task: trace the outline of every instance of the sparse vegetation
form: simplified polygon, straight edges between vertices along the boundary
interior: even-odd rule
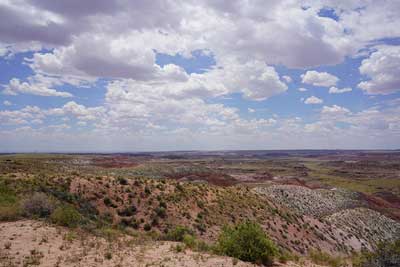
[[[115,245],[121,236],[127,235],[134,238],[134,242],[141,240],[165,240],[181,242],[174,251],[193,250],[226,255],[251,262],[269,264],[274,260],[282,262],[294,261],[301,255],[307,255],[316,263],[332,266],[341,266],[343,259],[331,255],[350,256],[357,247],[374,247],[380,241],[388,242],[400,235],[400,227],[397,209],[390,205],[386,198],[394,203],[399,203],[394,188],[391,194],[384,193],[375,196],[362,194],[338,188],[318,188],[337,178],[325,176],[329,171],[330,175],[340,175],[333,170],[348,164],[318,161],[313,158],[265,159],[230,160],[209,159],[145,161],[138,165],[125,160],[123,167],[98,167],[98,155],[72,156],[18,156],[0,156],[0,202],[0,220],[5,221],[17,220],[23,217],[43,220],[67,227],[80,227],[75,232],[89,232],[105,238],[111,244]],[[381,245],[376,253],[364,254],[359,259],[357,267],[370,267],[375,265],[367,265],[367,259],[377,265],[378,253],[388,260],[392,252],[384,253]],[[299,170],[308,172],[309,176],[301,178],[285,177],[296,174]],[[81,238],[76,235],[65,235],[65,241],[75,242]],[[53,241],[41,237],[37,240],[42,244]],[[101,260],[107,260],[107,251],[102,251]],[[314,178],[316,174],[323,174],[323,181]],[[1,157],[12,157],[10,161],[1,161]],[[118,160],[108,160],[114,165],[119,166]],[[277,174],[277,181],[270,179]],[[112,254],[112,261],[119,256]],[[241,176],[250,181],[241,181]],[[380,209],[378,205],[388,205]],[[7,244],[2,244],[6,251]]]
[[[166,240],[175,241],[179,241],[179,242],[183,241],[184,236],[187,235],[193,235],[193,231],[188,228],[184,226],[179,226],[181,225],[177,226],[173,229],[169,230],[165,237]]]
[[[329,254],[325,252],[315,250],[311,250],[309,254],[310,257],[313,262],[320,265],[327,265],[333,267],[339,267],[344,265],[344,262],[342,258],[338,257],[334,257]]]
[[[392,243],[387,242],[379,244],[377,249],[373,252],[365,252],[353,262],[353,267],[391,267],[400,266],[400,239],[398,239]]]

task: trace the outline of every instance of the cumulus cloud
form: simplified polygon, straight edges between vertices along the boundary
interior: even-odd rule
[[[18,79],[16,78],[12,78],[14,79],[11,79],[8,85],[6,85],[4,91],[3,89],[3,94],[9,95],[28,94],[43,96],[49,96],[66,97],[70,97],[74,96],[71,93],[58,91],[54,89],[50,88],[48,88],[48,84],[44,83],[37,83],[30,81],[26,82],[22,82]]]
[[[5,42],[38,42],[56,48],[52,52],[36,54],[33,59],[35,70],[55,74],[69,74],[94,77],[116,77],[140,79],[151,79],[157,70],[154,65],[155,51],[170,54],[180,53],[189,56],[194,49],[208,49],[214,54],[219,64],[227,57],[235,57],[240,61],[258,60],[265,61],[269,64],[284,64],[290,67],[298,67],[315,66],[323,64],[334,64],[340,62],[348,51],[342,26],[338,23],[318,16],[316,9],[302,10],[300,3],[282,2],[282,4],[241,1],[235,1],[234,8],[207,1],[202,3],[188,1],[178,4],[165,0],[147,1],[121,2],[105,1],[97,2],[95,8],[88,8],[92,2],[84,3],[54,4],[49,1],[30,1],[19,5],[7,3],[3,7],[14,14],[12,21],[31,34],[21,33],[24,38],[18,38],[17,33],[4,29],[4,35],[11,37]],[[47,39],[39,33],[47,29],[56,33],[45,35],[52,39]],[[296,21],[288,22],[286,16],[296,17]],[[257,10],[267,10],[261,13]]]
[[[45,115],[41,109],[39,107],[35,106],[27,106],[19,110],[1,110],[0,113],[0,122],[7,125],[14,124],[26,124],[36,119],[40,119],[45,117]]]
[[[307,71],[306,73],[301,75],[302,81],[302,83],[309,84],[313,84],[311,85],[318,86],[327,87],[336,85],[336,84],[339,80],[339,78],[333,75],[326,72],[311,71]]]
[[[348,87],[344,88],[340,88],[340,89],[336,87],[332,86],[334,87],[330,87],[329,89],[329,93],[332,94],[340,94],[348,92],[351,92],[352,90],[352,88]]]
[[[274,95],[279,94],[287,90],[287,85],[282,82],[274,68],[261,63],[262,62],[251,62],[244,65],[247,67],[241,71],[239,69],[237,74],[240,74],[243,79],[239,79],[236,85],[232,84],[230,85],[238,88],[242,87],[243,94],[246,98],[259,101],[264,100]],[[242,76],[248,75],[248,79]],[[235,81],[234,77],[232,77],[232,81]]]
[[[323,100],[317,97],[313,96],[306,98],[304,101],[305,104],[322,104],[323,102]]]
[[[327,114],[334,115],[342,115],[350,113],[350,111],[346,108],[336,105],[332,105],[334,106],[323,106],[321,113],[325,115]]]
[[[306,88],[300,87],[302,88],[298,88],[298,91],[302,92],[306,92],[308,90]]]
[[[3,105],[7,106],[11,106],[12,104],[13,103],[7,100],[5,100],[4,102],[3,100]]]
[[[400,36],[400,5],[395,1],[294,1],[290,0],[276,1],[174,1],[164,0],[72,1],[31,0],[27,1],[1,1],[0,15],[7,23],[0,26],[0,56],[10,58],[20,52],[30,52],[23,61],[33,72],[30,78],[12,78],[2,91],[7,94],[32,94],[46,96],[71,97],[72,93],[59,91],[66,84],[81,87],[91,85],[98,81],[104,82],[107,92],[100,106],[85,106],[78,100],[65,103],[56,108],[46,109],[30,106],[17,110],[0,110],[1,125],[16,125],[15,132],[8,130],[0,133],[4,143],[18,145],[15,133],[21,138],[32,136],[48,143],[50,130],[54,140],[68,140],[62,145],[73,145],[76,139],[91,140],[93,146],[109,143],[112,150],[118,139],[118,148],[124,148],[126,144],[137,145],[152,144],[157,148],[175,149],[184,144],[191,148],[194,143],[200,148],[242,147],[251,143],[255,149],[261,147],[252,140],[265,140],[266,146],[279,139],[279,149],[286,145],[292,148],[300,143],[325,146],[328,140],[352,145],[363,140],[368,128],[376,136],[398,137],[399,129],[398,110],[368,109],[362,112],[352,112],[347,108],[336,105],[322,107],[319,119],[307,124],[300,118],[275,118],[243,119],[237,107],[217,102],[236,93],[249,101],[262,101],[286,92],[293,75],[284,69],[296,68],[302,70],[320,66],[340,64],[348,57],[369,55],[360,65],[360,73],[367,77],[358,86],[368,94],[388,94],[398,91],[398,47],[381,45],[382,39]],[[158,53],[190,59],[195,51],[202,51],[216,62],[201,73],[188,73],[180,66],[174,64],[158,65],[157,58]],[[330,88],[329,93],[345,93],[351,88],[336,88],[339,78],[326,72],[308,71],[301,76],[303,83]],[[332,8],[339,19],[321,17],[318,12],[325,7]],[[307,104],[322,104],[323,100],[313,96],[301,101]],[[333,123],[331,119],[352,125],[345,131]],[[56,119],[63,122],[49,127]]]
[[[363,60],[359,69],[361,74],[366,75],[369,79],[358,84],[358,87],[365,91],[368,94],[380,94],[385,95],[393,93],[400,91],[400,46],[379,46],[376,51],[371,54],[368,58]]]

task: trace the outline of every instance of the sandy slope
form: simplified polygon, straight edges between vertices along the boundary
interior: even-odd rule
[[[92,236],[82,232],[69,230],[64,228],[48,225],[43,222],[28,220],[0,223],[0,267],[27,266],[44,266],[48,267],[61,266],[102,266],[106,267],[115,266],[123,267],[128,266],[204,266],[255,266],[251,264],[237,261],[231,258],[199,253],[188,250],[178,253],[175,248],[178,243],[170,242],[138,242],[133,239],[126,238],[111,242],[111,243],[102,238]],[[300,266],[293,263],[289,263],[283,266],[292,267]],[[111,255],[111,260],[107,256]]]
[[[186,250],[185,252],[177,253],[174,248],[177,243],[169,242],[148,242],[144,244],[138,244],[130,240],[121,240],[110,243],[103,239],[91,236],[83,233],[71,232],[66,229],[47,225],[41,222],[25,220],[24,221],[4,223],[0,224],[0,234],[1,238],[0,242],[1,254],[0,266],[23,266],[29,263],[33,264],[38,263],[42,266],[128,266],[232,266],[233,260],[227,257],[221,257],[205,254],[201,254]],[[240,262],[235,266],[253,266],[250,264]],[[111,260],[106,258],[108,252],[112,256]],[[7,243],[12,245],[9,249],[6,249]]]

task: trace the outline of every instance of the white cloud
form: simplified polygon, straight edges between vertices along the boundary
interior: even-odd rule
[[[322,104],[323,102],[323,100],[317,97],[313,96],[309,97],[306,99],[304,101],[305,104]]]
[[[31,123],[36,124],[42,124],[45,122],[41,119],[33,119],[31,122]]]
[[[354,42],[361,44],[367,44],[381,39],[400,36],[400,30],[398,26],[400,22],[398,15],[400,11],[400,5],[398,1],[372,1],[368,2],[355,0],[356,1],[329,1],[329,5],[337,6],[337,11],[340,16],[341,24],[350,31]]]
[[[34,75],[26,80],[19,79],[11,80],[3,92],[13,94],[30,93],[41,95],[72,96],[67,92],[59,92],[62,85],[87,86],[97,81],[107,81],[107,92],[102,106],[90,107],[71,101],[57,108],[45,109],[29,106],[19,110],[0,110],[0,125],[20,124],[15,131],[1,132],[2,145],[30,147],[19,140],[32,140],[32,144],[49,144],[51,148],[98,148],[98,144],[113,149],[244,148],[277,145],[276,148],[309,146],[321,148],[335,142],[343,147],[370,144],[398,144],[399,125],[398,110],[385,111],[374,109],[353,113],[346,108],[334,105],[322,107],[319,120],[305,124],[301,118],[243,119],[237,107],[216,103],[236,93],[251,101],[261,101],[286,92],[288,83],[293,82],[290,76],[280,76],[273,66],[288,68],[307,68],[341,63],[345,58],[370,52],[369,47],[376,49],[362,64],[359,71],[368,78],[358,86],[369,94],[387,94],[398,91],[398,48],[377,45],[380,39],[400,36],[400,5],[395,1],[291,1],[251,1],[243,0],[221,1],[174,1],[162,0],[113,1],[99,0],[94,7],[92,1],[77,1],[72,5],[66,5],[59,1],[32,1],[3,1],[0,5],[0,17],[8,23],[0,25],[0,55],[11,57],[21,51],[35,52],[31,58],[24,59]],[[156,64],[157,52],[190,58],[195,50],[204,52],[215,60],[215,64],[202,73],[188,73],[177,65],[169,64],[162,67]],[[302,82],[318,86],[331,87],[329,93],[350,91],[346,88],[337,88],[338,78],[329,73],[309,71],[302,75]],[[338,21],[317,15],[321,7],[332,7],[339,17]],[[347,129],[337,128],[332,119],[351,125]],[[313,96],[303,102],[322,104],[322,99]],[[68,129],[87,123],[85,127],[76,127],[72,135]],[[57,119],[63,123],[47,127]],[[261,145],[258,140],[266,140]]]
[[[45,117],[45,115],[41,109],[36,106],[27,106],[19,110],[1,110],[0,113],[0,122],[3,124],[25,124],[36,119],[41,119]]]
[[[199,120],[195,122],[174,120],[179,123],[174,127],[170,127],[175,115],[169,116],[164,121],[160,111],[154,107],[150,107],[151,112],[158,111],[158,115],[147,122],[145,116],[138,114],[136,119],[128,110],[121,114],[121,105],[125,105],[123,99],[118,99],[116,103],[104,112],[112,114],[113,118],[109,115],[97,116],[98,120],[93,121],[94,130],[87,132],[85,127],[79,127],[70,132],[72,126],[67,124],[41,125],[35,125],[35,128],[25,125],[41,114],[45,116],[76,116],[91,108],[74,103],[58,109],[63,112],[53,110],[41,110],[36,107],[27,107],[18,111],[0,111],[0,121],[3,126],[5,116],[13,119],[8,123],[23,123],[14,130],[0,130],[0,137],[4,142],[3,151],[44,151],[50,149],[60,151],[100,151],[161,150],[184,149],[189,147],[193,149],[239,149],[244,147],[253,149],[268,148],[272,149],[293,148],[364,148],[389,148],[397,143],[400,123],[399,107],[395,106],[384,110],[372,108],[359,112],[352,112],[346,108],[335,105],[322,107],[320,119],[307,123],[298,117],[286,118],[242,119],[238,115],[236,110],[220,105],[211,105],[207,107],[211,115],[218,112],[222,115],[214,116],[206,115],[203,122]],[[204,108],[191,111],[190,107],[182,106],[180,111],[187,117],[193,112],[194,116],[199,116]],[[73,115],[68,107],[75,106],[72,110],[80,110]],[[336,122],[342,122],[349,127],[338,126]],[[127,109],[135,107],[133,102]],[[193,104],[194,108],[201,102]],[[124,122],[124,116],[129,119]],[[24,140],[22,147],[20,140]]]
[[[302,88],[298,88],[298,91],[302,92],[306,92],[308,90],[306,88],[300,87]]]
[[[0,57],[6,56],[8,53],[9,52],[7,48],[3,47],[0,46]]]
[[[21,20],[24,15],[35,22],[33,14],[25,14],[25,10],[34,10],[41,24],[52,23],[51,29],[62,29],[63,35],[55,35],[49,40],[40,35],[23,36],[31,41],[38,41],[55,46],[53,51],[46,53],[35,53],[30,66],[37,72],[63,76],[67,75],[84,78],[108,77],[113,78],[132,78],[142,80],[155,79],[159,70],[155,65],[155,51],[173,55],[177,53],[188,56],[197,49],[210,51],[215,57],[219,66],[228,67],[222,62],[229,58],[234,58],[241,63],[245,62],[260,61],[269,64],[284,64],[291,67],[317,66],[323,64],[335,64],[341,61],[349,50],[346,43],[343,28],[338,22],[319,17],[316,10],[304,10],[299,3],[284,2],[279,3],[255,3],[244,1],[237,1],[235,5],[241,8],[229,11],[230,15],[226,17],[228,7],[209,2],[200,3],[194,2],[187,2],[176,5],[168,1],[159,0],[152,4],[136,1],[132,4],[124,2],[120,5],[101,5],[98,10],[80,12],[78,7],[64,11],[62,6],[34,3],[21,6],[9,5],[8,10],[13,10],[16,23],[28,31],[45,30],[45,25],[40,30],[29,24],[29,19]],[[163,5],[163,13],[157,12],[157,5]],[[287,16],[295,17],[296,21],[287,21]],[[14,39],[19,39],[16,33],[9,31]],[[285,76],[284,81],[290,82],[291,77]],[[268,10],[261,14],[256,10]],[[29,40],[21,39],[21,43]],[[81,4],[76,7],[87,5]]]
[[[249,113],[254,113],[256,110],[252,108],[249,108],[247,109]]]
[[[353,89],[349,87],[338,89],[340,88],[334,87],[330,87],[329,89],[329,93],[332,94],[340,94],[348,92],[351,92],[352,90]]]
[[[101,34],[86,34],[74,39],[73,43],[68,46],[55,49],[53,52],[45,53],[35,53],[32,61],[31,66],[36,72],[54,75],[72,75],[70,76],[97,78],[95,77],[122,78],[151,79],[157,70],[155,63],[155,53],[149,45],[148,41],[143,37],[144,33],[132,33],[131,36],[119,37]],[[157,39],[155,35],[153,39]]]
[[[364,81],[358,84],[358,87],[365,91],[368,94],[380,94],[385,95],[393,93],[400,91],[400,46],[379,46],[376,51],[371,54],[369,58],[363,60],[359,69],[361,74],[365,75],[371,80]]]
[[[301,75],[302,81],[302,83],[309,84],[313,84],[311,85],[318,86],[327,87],[336,85],[336,84],[339,80],[339,78],[333,75],[326,72],[308,71],[306,73]]]
[[[74,96],[71,93],[58,91],[54,89],[47,87],[50,85],[46,83],[44,83],[39,81],[39,82],[31,80],[27,82],[22,82],[18,79],[16,78],[12,78],[14,79],[11,79],[8,85],[6,85],[4,91],[3,89],[3,94],[9,95],[28,94],[43,96],[51,96],[66,97],[70,97]]]
[[[104,117],[106,109],[103,107],[86,107],[83,105],[78,104],[74,101],[70,101],[60,108],[51,109],[46,111],[47,114],[52,115],[62,116],[65,115],[70,115],[75,117],[79,120],[84,121],[92,121],[99,120],[103,117]]]
[[[5,100],[4,102],[3,100],[3,105],[7,106],[11,106],[12,104],[13,103],[7,100]]]
[[[323,106],[321,113],[325,115],[341,115],[348,114],[351,112],[348,109],[337,105],[332,105],[334,106]]]
[[[245,97],[252,100],[258,100],[256,101],[264,100],[270,97],[281,93],[287,90],[287,85],[280,81],[279,77],[277,73],[274,68],[261,63],[262,62],[250,62],[245,65],[246,68],[242,70],[239,69],[236,75],[242,75],[240,76],[232,77],[232,82],[239,77],[236,85],[232,83],[230,86],[240,88],[241,86]],[[234,75],[236,73],[231,73]]]
[[[293,81],[291,77],[286,75],[282,76],[282,77],[287,83],[291,83]]]

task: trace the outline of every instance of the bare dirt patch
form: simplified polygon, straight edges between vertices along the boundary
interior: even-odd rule
[[[4,223],[0,224],[0,267],[27,266],[33,265],[46,267],[61,266],[102,266],[106,267],[113,266],[206,266],[233,266],[235,262],[237,266],[256,266],[252,264],[234,260],[232,258],[194,252],[189,250],[184,250],[178,253],[175,248],[178,243],[172,242],[147,242],[143,244],[137,244],[133,238],[126,237],[110,242],[102,238],[93,236],[86,233],[48,225],[42,222],[28,220]]]

